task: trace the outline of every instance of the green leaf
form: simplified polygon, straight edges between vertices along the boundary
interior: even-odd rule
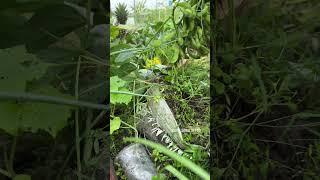
[[[124,88],[119,88],[119,89],[118,93],[114,93],[114,92],[109,96],[111,96],[110,101],[113,104],[119,104],[123,103],[127,105],[131,102],[132,98],[132,95],[126,94],[123,93],[131,93],[128,89]]]
[[[122,64],[116,71],[117,71],[117,75],[120,77],[123,77],[129,74],[133,71],[137,69],[137,66],[134,64],[129,62],[129,63]]]
[[[29,37],[25,37],[28,39],[27,47],[29,51],[34,52],[38,51],[38,50],[47,48],[51,44],[57,41],[57,40],[54,36],[61,38],[69,33],[82,26],[86,23],[85,19],[73,8],[67,5],[61,4],[54,4],[56,5],[47,6],[37,10],[30,20],[29,20],[27,25],[29,32]]]
[[[122,63],[127,61],[135,56],[135,53],[132,51],[129,51],[121,53],[116,57],[115,62],[118,63]]]
[[[5,49],[0,49],[0,58],[2,62],[0,69],[0,90],[5,91],[17,92],[25,91],[26,85],[27,82],[33,80],[38,79],[44,75],[48,66],[47,64],[40,63],[34,55],[27,53],[24,46],[18,46],[13,48]]]
[[[217,94],[223,94],[225,90],[225,85],[219,81],[217,81],[214,83],[214,87],[215,89]]]
[[[177,24],[182,20],[183,16],[182,8],[181,7],[177,7],[174,12],[174,20],[175,24]]]
[[[110,78],[110,90],[119,90],[119,87],[124,87],[126,83],[126,82],[121,79],[117,76],[114,76]]]
[[[111,26],[110,33],[110,40],[112,41],[117,38],[117,37],[119,34],[119,28],[115,26]]]
[[[119,129],[121,125],[121,121],[120,117],[117,117],[113,118],[110,122],[110,134],[113,134],[113,132]]]
[[[155,48],[157,48],[161,46],[161,41],[159,40],[154,40],[152,44]]]
[[[123,94],[126,92],[130,93],[130,91],[126,88],[125,87],[126,82],[118,77],[119,76],[114,76],[110,78],[110,90],[114,92],[110,94],[110,102],[113,104],[119,104],[123,103],[127,105],[132,99],[132,95],[127,94]],[[114,93],[117,92],[119,93]]]
[[[14,176],[13,180],[31,180],[31,176],[26,174],[19,174],[15,176]]]
[[[179,54],[179,46],[177,46],[176,44],[172,46],[169,46],[169,47],[165,49],[165,55],[168,62],[173,64],[174,63],[178,60]]]
[[[71,108],[68,106],[59,105],[42,103],[33,103],[25,102],[27,103],[7,102],[0,102],[0,127],[8,133],[16,136],[19,130],[31,132],[35,132],[41,129],[46,131],[55,137],[60,130],[67,125],[67,121],[70,116],[71,112],[70,113]],[[49,86],[40,87],[34,88],[33,92],[40,94],[51,95],[55,96],[69,98],[73,98],[70,96],[62,94],[54,88]]]

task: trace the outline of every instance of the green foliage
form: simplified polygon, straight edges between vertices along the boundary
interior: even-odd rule
[[[119,104],[123,103],[127,105],[131,101],[132,97],[132,95],[128,94],[121,94],[124,93],[130,93],[128,89],[126,88],[125,87],[126,82],[118,77],[119,76],[114,76],[110,78],[110,89],[111,93],[110,97],[110,101],[112,104],[116,104],[119,103]]]
[[[305,151],[310,145],[316,142],[312,140],[303,142],[296,139],[318,138],[319,127],[308,127],[308,123],[316,121],[319,108],[318,94],[310,93],[319,90],[319,74],[318,51],[312,48],[312,38],[319,33],[319,24],[306,17],[314,15],[313,7],[319,7],[319,2],[315,1],[256,1],[247,5],[243,10],[231,9],[225,17],[213,22],[216,28],[214,44],[216,54],[213,73],[214,100],[215,104],[214,113],[215,140],[214,151],[221,155],[214,160],[215,172],[220,173],[222,178],[239,179],[271,179],[278,178],[278,174],[283,179],[310,177],[317,171],[310,163],[300,163],[308,158],[298,156],[307,155]],[[284,166],[294,168],[291,170],[283,170]],[[228,1],[229,7],[232,7],[232,1]],[[291,27],[284,27],[284,24],[291,24]],[[313,41],[320,41],[318,37]]]
[[[147,10],[140,14],[136,14],[135,19],[141,15],[145,16],[140,19],[144,23],[139,23],[135,26],[124,25],[111,26],[111,32],[112,36],[111,41],[111,102],[115,102],[111,109],[111,116],[121,118],[121,128],[112,134],[112,139],[116,139],[136,135],[144,132],[137,132],[136,124],[139,119],[140,108],[139,104],[150,100],[149,98],[156,100],[160,97],[150,97],[149,91],[151,86],[156,85],[160,85],[162,93],[175,117],[181,127],[191,131],[195,127],[204,127],[208,125],[209,121],[209,61],[208,52],[202,52],[198,54],[202,57],[198,59],[191,59],[184,53],[186,48],[192,46],[186,41],[179,44],[181,37],[178,36],[181,30],[175,27],[173,9],[168,8],[160,10]],[[177,171],[191,179],[195,179],[200,178],[189,169],[177,162],[171,157],[155,151],[153,151],[152,157],[158,168],[163,170],[168,163],[175,167]],[[207,169],[209,165],[208,149],[201,147],[186,148],[186,153],[192,157],[192,161]],[[201,146],[207,146],[209,139],[209,132],[208,128],[204,128],[199,132],[188,132],[183,134],[189,143],[201,144]],[[195,33],[204,33],[201,29],[208,28],[207,24],[200,25],[206,22],[196,19],[196,25],[199,31],[190,31],[189,35],[194,37]],[[111,147],[113,156],[128,144],[127,143],[113,143]],[[131,95],[132,99],[128,100],[127,103],[121,103],[125,98],[120,98],[120,95]],[[174,178],[171,173],[168,177],[161,176],[162,172],[158,172],[159,175],[153,179],[161,179]],[[199,9],[205,7],[204,2],[199,3]],[[113,101],[113,95],[117,95],[116,102]],[[203,43],[206,47],[210,47],[207,43]],[[126,88],[124,93],[120,88]],[[126,31],[126,34],[121,34],[122,31]],[[207,35],[202,34],[205,40]],[[186,12],[182,12],[184,17]],[[161,19],[158,18],[160,12]]]
[[[122,3],[118,3],[116,9],[114,13],[116,17],[118,23],[121,24],[126,24],[128,17],[129,13],[127,9],[126,4]]]
[[[2,63],[0,67],[0,86],[1,96],[0,109],[0,118],[1,138],[5,133],[15,137],[9,137],[8,142],[12,144],[12,149],[7,148],[1,148],[1,154],[8,154],[2,150],[8,149],[11,151],[10,158],[6,164],[9,175],[1,169],[1,173],[19,179],[30,179],[29,173],[38,178],[51,179],[62,179],[61,175],[66,176],[66,169],[72,169],[77,164],[79,174],[88,172],[81,168],[82,162],[81,153],[87,154],[86,158],[90,159],[93,155],[86,151],[91,148],[83,148],[79,145],[81,139],[85,138],[85,147],[91,147],[86,133],[100,121],[101,117],[97,117],[95,122],[89,123],[98,113],[90,109],[77,107],[77,109],[64,105],[58,105],[53,103],[73,102],[70,104],[91,104],[93,109],[98,107],[106,98],[105,86],[106,82],[106,64],[98,57],[88,52],[88,37],[95,38],[88,34],[85,25],[89,21],[81,11],[81,2],[72,0],[73,5],[61,0],[56,1],[48,0],[39,0],[7,1],[0,1],[0,40],[0,56]],[[104,8],[95,5],[97,1],[90,4],[95,8],[99,7],[93,18],[93,25],[99,24],[99,18],[104,17],[103,22],[105,24],[106,11],[99,15]],[[71,162],[68,156],[73,156],[76,149],[78,162]],[[92,144],[92,149],[99,153],[100,146],[96,142]],[[19,170],[22,174],[15,176],[14,170]],[[63,151],[54,151],[61,147],[66,147]],[[20,98],[16,95],[28,95]],[[89,103],[77,100],[92,101]],[[24,157],[32,159],[25,161]],[[65,157],[63,161],[57,159]],[[77,124],[74,128],[71,124]],[[74,93],[76,97],[70,96]],[[73,147],[75,141],[77,146]],[[51,161],[56,163],[47,163]],[[27,141],[23,142],[26,137]],[[35,153],[37,158],[34,158]]]
[[[114,117],[110,122],[110,134],[111,134],[115,131],[119,129],[121,125],[121,121],[120,117]]]
[[[1,118],[0,124],[2,129],[9,133],[13,135],[18,135],[18,131],[25,131],[36,132],[39,130],[44,130],[50,133],[54,138],[59,131],[67,125],[67,121],[70,116],[71,111],[70,107],[41,103],[21,103],[11,102],[7,103],[5,102],[0,103],[1,108],[0,112]],[[35,88],[33,92],[55,96],[63,96],[66,98],[72,98],[69,96],[63,95],[54,88],[49,86],[45,86],[43,87]],[[52,116],[52,114],[56,114],[56,116]],[[42,120],[45,116],[46,120]]]
[[[174,5],[173,10],[173,15],[172,19],[176,30],[176,34],[179,38],[178,42],[181,49],[180,54],[184,55],[187,49],[187,56],[198,59],[198,58],[209,53],[209,48],[210,26],[210,1],[206,0],[194,1],[190,0],[185,2],[178,2]]]
[[[12,48],[6,49],[0,49],[0,58],[2,59],[3,63],[0,68],[0,84],[1,82],[0,90],[5,91],[11,91],[22,92],[26,90],[26,86],[28,81],[36,80],[43,76],[47,68],[47,64],[42,63],[37,59],[35,55],[26,52],[25,46],[17,46]]]

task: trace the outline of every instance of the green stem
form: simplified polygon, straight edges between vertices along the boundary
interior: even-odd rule
[[[99,120],[100,122],[100,119],[106,115],[107,111],[103,110],[105,111],[101,111],[100,113],[91,124],[89,129],[87,129],[82,133],[80,137],[80,141],[84,138],[89,135],[89,130],[95,126],[98,122]],[[71,148],[64,162],[59,171],[57,177],[56,175],[56,180],[60,180],[64,169],[71,158],[73,153],[75,150],[75,146],[71,146]]]
[[[8,169],[9,168],[8,170],[13,178],[15,176],[15,172],[13,167],[15,154],[17,141],[17,136],[14,136],[14,137],[11,148],[9,160],[9,165]]]
[[[0,91],[0,99],[10,100],[21,101],[27,101],[40,102],[52,104],[56,104],[73,106],[78,107],[84,107],[94,109],[105,110],[109,110],[109,106],[108,105],[89,103],[90,102],[72,100],[68,99],[51,96],[39,95],[34,94],[30,93],[18,93],[6,92]]]
[[[147,97],[156,97],[154,96],[146,95],[133,93],[124,91],[116,91],[110,90],[110,93],[113,94],[124,94],[136,96]]]
[[[78,174],[81,174],[82,169],[81,164],[81,160],[80,156],[81,152],[80,147],[79,130],[79,110],[78,107],[75,111],[75,131],[76,143],[76,147],[77,165],[77,170]],[[79,57],[78,61],[76,74],[75,89],[75,98],[78,102],[79,96],[79,78],[80,72],[81,58]],[[78,176],[78,179],[80,180],[82,179],[81,176]]]
[[[158,144],[148,140],[137,138],[124,138],[124,141],[127,142],[134,142],[143,144],[159,151],[163,153],[180,163],[185,167],[189,169],[203,179],[208,180],[210,180],[210,176],[208,172],[203,169],[199,166],[194,163],[190,160],[184,157],[179,155],[176,153],[171,151],[162,145]]]

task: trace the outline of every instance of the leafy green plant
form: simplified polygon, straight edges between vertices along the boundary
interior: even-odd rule
[[[1,102],[0,119],[1,129],[0,136],[5,137],[4,146],[1,150],[0,162],[5,162],[0,165],[2,175],[17,179],[27,179],[33,176],[45,179],[61,179],[72,175],[67,171],[75,168],[78,175],[89,174],[89,166],[86,160],[90,159],[99,154],[99,144],[97,138],[91,139],[89,133],[95,131],[94,126],[101,122],[101,118],[105,115],[109,107],[103,103],[106,98],[105,88],[106,80],[106,64],[104,59],[91,51],[92,45],[88,38],[92,39],[91,27],[102,23],[99,18],[106,18],[106,9],[102,8],[95,10],[96,13],[92,22],[85,12],[86,8],[91,11],[90,6],[84,8],[79,1],[75,2],[53,1],[49,0],[36,3],[32,1],[23,1],[15,2],[6,0],[0,3],[0,23],[3,28],[1,32],[0,54],[3,64],[0,68],[0,94]],[[92,2],[92,7],[99,6],[106,1]],[[29,157],[34,160],[26,161],[20,157]],[[61,147],[66,147],[65,151],[54,151]],[[73,155],[77,162],[70,162]],[[57,159],[57,157],[65,157],[63,161]],[[91,153],[92,148],[98,153]],[[83,149],[80,143],[86,144]],[[30,136],[28,140],[23,139]]]
[[[118,23],[121,24],[126,24],[129,14],[128,10],[127,9],[126,4],[122,3],[118,3],[116,9],[114,13],[116,17]]]
[[[310,49],[310,38],[317,34],[319,25],[310,19],[302,23],[299,19],[304,16],[302,12],[308,12],[312,16],[311,6],[318,6],[317,1],[298,1],[290,2],[269,0],[271,1],[258,1],[250,3],[239,13],[233,1],[228,1],[228,13],[213,23],[216,29],[214,36],[214,44],[216,55],[213,70],[213,81],[215,106],[214,110],[215,144],[214,148],[219,157],[214,161],[215,171],[220,173],[222,177],[233,179],[267,179],[278,178],[283,179],[294,178],[303,178],[305,172],[312,173],[315,169],[308,171],[309,163],[302,163],[298,159],[305,161],[305,157],[301,158],[298,154],[306,155],[306,149],[316,141],[312,140],[302,143],[301,139],[318,138],[314,131],[320,130],[317,125],[309,127],[309,123],[317,118],[313,116],[305,119],[297,114],[311,112],[317,114],[319,107],[317,102],[311,104],[307,97],[317,99],[317,95],[307,93],[319,88],[318,79],[307,78],[307,74],[317,77],[319,72],[313,68],[319,66],[315,60],[318,56],[317,52]],[[293,25],[290,27],[282,27],[288,23]],[[291,15],[293,9],[298,15]],[[283,167],[293,167],[287,170]]]
[[[111,88],[111,101],[114,102],[111,108],[111,113],[112,117],[111,124],[113,132],[111,138],[116,140],[120,137],[125,137],[132,136],[139,137],[139,133],[136,128],[141,112],[141,105],[152,98],[156,99],[159,97],[152,97],[147,93],[150,88],[155,85],[160,86],[165,98],[179,123],[187,131],[191,130],[183,135],[186,137],[195,137],[187,139],[189,143],[201,144],[201,146],[193,147],[186,150],[186,154],[193,158],[192,161],[202,166],[207,169],[209,166],[208,154],[209,130],[204,128],[202,132],[192,131],[194,127],[203,126],[207,126],[209,122],[209,113],[208,109],[209,99],[209,87],[208,83],[209,65],[209,61],[208,52],[200,54],[201,58],[197,59],[184,59],[189,57],[179,53],[192,46],[186,42],[180,47],[177,34],[182,30],[175,27],[173,15],[173,9],[170,8],[161,10],[161,17],[167,17],[164,19],[158,20],[158,10],[146,10],[150,15],[145,16],[148,20],[135,26],[127,26],[119,25],[111,26]],[[182,165],[171,157],[153,150],[152,157],[157,166],[159,175],[153,179],[164,179],[163,175],[167,174],[169,171],[165,170],[166,165],[170,164],[175,167],[177,171],[169,166],[167,168],[178,176],[182,174],[192,179],[199,177],[188,168]],[[126,146],[128,142],[112,143],[111,153],[114,158],[118,152]],[[197,27],[206,29],[208,24],[201,25],[205,20],[196,19]],[[198,4],[199,10],[205,7],[204,1]],[[132,95],[130,100],[122,96],[124,95]],[[128,32],[123,36],[118,33],[122,31]],[[194,35],[195,31],[190,31],[190,36]],[[119,117],[121,120],[121,128],[119,125]],[[174,178],[171,173],[168,178]],[[122,175],[121,169],[117,169]],[[195,1],[186,3],[197,3]],[[125,91],[120,89],[125,87]]]

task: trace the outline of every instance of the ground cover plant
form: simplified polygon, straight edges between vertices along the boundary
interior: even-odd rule
[[[212,172],[217,175],[219,179],[319,179],[319,113],[319,57],[319,18],[318,13],[320,5],[318,1],[294,1],[270,0],[264,1],[256,0],[254,1],[243,1],[245,8],[235,8],[234,1],[216,1],[216,7],[226,7],[225,2],[229,3],[229,11],[224,17],[221,12],[216,12],[215,31],[215,44],[216,60],[212,68],[214,76],[212,84],[214,88],[214,120],[213,124],[215,135],[212,151],[213,156]]]
[[[107,47],[105,43],[108,37],[107,12],[108,1],[73,1],[54,0],[38,1],[17,1],[5,0],[0,2],[0,57],[1,61],[0,74],[0,179],[85,179],[105,179],[108,159],[105,148],[106,140],[105,124],[108,110],[107,102],[109,97],[105,91],[107,82]]]
[[[209,8],[209,1],[193,1],[175,2],[172,8],[164,10],[167,14],[160,20],[156,17],[150,19],[143,24],[140,23],[136,26],[111,26],[111,73],[110,84],[111,120],[110,124],[111,142],[111,157],[114,158],[120,150],[130,143],[135,142],[143,143],[150,146],[149,152],[159,174],[155,179],[174,179],[175,177],[195,179],[203,178],[208,179],[209,161],[209,99],[209,32],[210,17]],[[143,134],[137,130],[137,124],[141,117],[140,113],[144,103],[158,97],[152,96],[147,92],[153,87],[158,87],[173,113],[182,132],[184,141],[189,144],[193,144],[184,151],[192,157],[192,165],[190,166],[189,161],[178,161],[183,157],[172,152],[168,154],[158,145],[151,145],[142,140],[122,141],[118,140],[127,137],[143,138]],[[126,179],[126,175],[116,162],[117,175],[122,179]],[[192,171],[195,167],[196,172]]]

